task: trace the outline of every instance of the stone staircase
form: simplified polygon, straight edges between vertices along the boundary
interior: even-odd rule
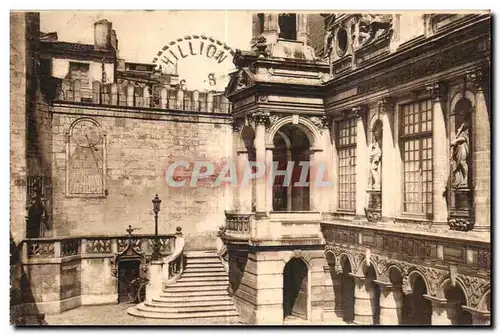
[[[145,318],[181,320],[186,319],[212,319],[216,318],[218,322],[225,321],[232,323],[238,322],[238,314],[232,300],[227,291],[229,283],[227,273],[215,251],[193,251],[185,253],[186,265],[181,278],[174,284],[167,286],[158,297],[153,298],[151,302],[146,301],[128,309],[127,312],[132,315]]]

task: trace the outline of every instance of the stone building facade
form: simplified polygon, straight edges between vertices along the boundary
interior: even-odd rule
[[[154,224],[151,201],[156,193],[163,200],[159,217],[163,256],[175,251],[178,236],[184,236],[186,250],[218,249],[228,262],[229,291],[242,319],[252,324],[280,324],[301,319],[305,322],[375,324],[488,324],[491,312],[490,177],[491,101],[490,97],[491,19],[490,14],[395,14],[387,15],[256,13],[252,21],[251,51],[229,50],[237,69],[224,92],[185,91],[176,72],[159,72],[153,64],[129,63],[119,57],[117,34],[108,20],[95,23],[95,45],[59,42],[54,34],[41,34],[37,13],[11,13],[11,61],[11,303],[13,314],[58,312],[81,305],[118,302],[120,289],[118,260],[131,256],[141,262],[140,272],[149,277]],[[234,162],[239,173],[252,164],[287,170],[289,161],[294,163],[288,174],[265,174],[237,187],[217,186],[213,177],[194,187],[172,188],[166,184],[166,172],[172,162],[189,161],[189,167],[175,177],[186,179],[197,160],[215,164],[217,173],[226,162]],[[312,167],[305,175],[298,162]],[[207,36],[189,36],[208,41]],[[300,188],[292,183],[306,181]],[[291,176],[292,186],[284,181]]]
[[[273,161],[310,161],[309,187],[287,186],[274,174],[255,180],[254,185],[238,189],[232,211],[226,213],[226,228],[222,235],[228,250],[231,290],[242,317],[252,323],[273,324],[299,318],[314,322],[344,322],[360,324],[483,324],[489,322],[491,293],[490,288],[490,149],[491,107],[489,95],[490,49],[490,16],[486,14],[454,15],[417,15],[409,14],[324,15],[326,31],[323,57],[311,56],[307,40],[301,33],[301,19],[296,20],[297,39],[283,35],[282,14],[255,15],[257,38],[252,51],[237,53],[234,61],[239,69],[225,92],[234,105],[233,116],[234,130],[233,154],[241,167],[253,159],[269,168]],[[322,165],[332,183],[321,185],[313,182]]]

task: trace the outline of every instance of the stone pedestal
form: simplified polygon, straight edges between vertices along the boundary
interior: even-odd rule
[[[355,287],[354,294],[355,298],[354,315],[354,324],[365,325],[369,325],[373,324],[373,316],[371,304],[371,296],[367,289],[365,282],[366,278],[363,276],[352,274],[348,274],[353,277],[355,282]]]
[[[395,286],[391,283],[382,282],[378,281],[373,281],[380,286],[380,325],[399,325],[401,321],[402,315],[402,309],[403,295],[400,287]]]
[[[365,214],[368,221],[374,223],[378,222],[381,218],[382,210],[381,206],[382,200],[382,193],[380,189],[367,189],[366,192],[368,196],[368,205],[365,210]]]
[[[162,274],[163,260],[155,260],[151,261],[150,270],[150,275],[149,282],[146,287],[146,301],[151,302],[153,297],[158,297],[162,289],[162,285],[163,281],[162,278]]]

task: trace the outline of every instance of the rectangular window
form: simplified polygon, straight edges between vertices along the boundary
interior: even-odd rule
[[[423,215],[427,217],[432,217],[432,181],[433,177],[432,162],[432,100],[424,100],[401,106],[400,138],[402,151],[403,171],[403,212],[408,214]]]
[[[356,201],[356,129],[356,119],[354,118],[340,121],[337,124],[337,135],[338,167],[339,199],[339,210],[350,211],[355,211]]]
[[[86,63],[70,62],[70,67],[69,72],[70,70],[70,76],[71,80],[80,80],[81,84],[84,85],[89,85],[89,64]]]

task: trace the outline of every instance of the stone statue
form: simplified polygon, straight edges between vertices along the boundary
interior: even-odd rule
[[[383,34],[389,31],[392,26],[392,15],[374,14],[363,14],[359,22],[359,44],[362,45],[376,39]]]
[[[333,32],[335,20],[336,17],[335,14],[321,14],[321,15],[324,19],[324,24],[325,32],[323,51],[322,55],[323,57],[327,58],[331,55],[333,48]]]
[[[468,162],[470,146],[469,129],[467,122],[463,122],[457,131],[456,138],[449,144],[452,150],[451,161],[451,165],[453,177],[453,186],[456,188],[468,188]]]
[[[381,190],[381,163],[382,151],[381,151],[378,139],[375,137],[373,142],[371,146],[371,151],[369,157],[370,162],[371,180],[371,189]]]

